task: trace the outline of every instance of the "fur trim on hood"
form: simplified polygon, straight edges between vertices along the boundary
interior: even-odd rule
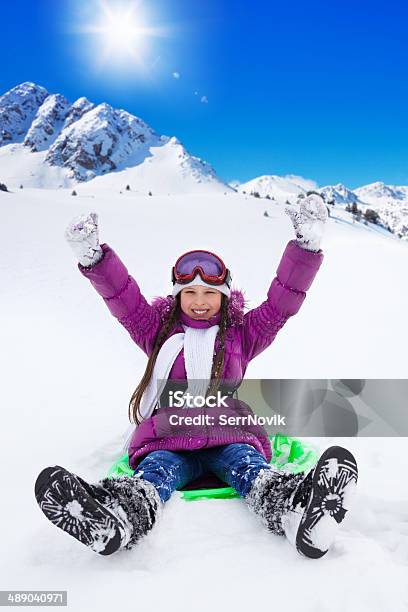
[[[243,291],[238,289],[232,289],[228,302],[227,316],[228,322],[228,327],[237,327],[243,324],[244,310],[247,304],[247,300],[245,299]],[[165,296],[159,296],[154,298],[151,305],[159,311],[163,324],[168,320],[170,313],[176,302],[176,298],[171,295]]]

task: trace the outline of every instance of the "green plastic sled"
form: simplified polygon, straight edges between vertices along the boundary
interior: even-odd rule
[[[272,453],[271,465],[285,472],[295,474],[306,471],[313,467],[317,462],[319,454],[316,448],[311,445],[296,438],[290,437],[279,433],[270,437]],[[219,487],[215,488],[181,491],[182,498],[188,501],[194,501],[198,499],[211,498],[221,498],[225,499],[239,497],[239,495],[235,489],[231,487]],[[135,472],[129,465],[128,454],[126,453],[115,462],[108,471],[107,478],[113,478],[123,476],[133,476]]]

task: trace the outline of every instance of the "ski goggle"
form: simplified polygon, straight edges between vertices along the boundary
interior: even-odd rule
[[[219,285],[226,284],[230,289],[231,279],[231,273],[226,267],[223,261],[218,256],[211,252],[203,250],[194,250],[181,255],[176,262],[172,269],[172,283],[186,284],[192,281],[198,272],[203,281],[212,285]]]

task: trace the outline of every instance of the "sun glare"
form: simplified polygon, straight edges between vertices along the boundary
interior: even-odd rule
[[[107,0],[99,0],[95,6],[95,22],[77,27],[76,31],[93,36],[89,41],[89,51],[94,61],[101,69],[109,65],[139,67],[142,71],[146,67],[150,40],[154,37],[168,37],[171,30],[165,26],[148,26],[145,15],[140,2],[130,1],[118,5]]]
[[[127,51],[131,52],[141,46],[144,36],[148,33],[147,30],[136,16],[132,10],[117,13],[107,10],[103,20],[100,26],[100,34],[106,37],[106,42],[112,51]]]

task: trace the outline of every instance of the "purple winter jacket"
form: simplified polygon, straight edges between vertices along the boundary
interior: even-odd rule
[[[306,251],[291,239],[286,247],[264,302],[244,314],[244,300],[242,292],[232,289],[228,307],[228,325],[225,337],[223,380],[234,381],[237,388],[243,378],[249,362],[269,346],[288,319],[298,312],[323,260],[323,252]],[[152,352],[156,336],[165,323],[175,299],[171,296],[154,299],[150,305],[141,293],[140,288],[114,250],[105,243],[101,245],[104,255],[102,259],[90,269],[78,264],[79,271],[88,279],[105,302],[113,316],[123,325],[137,345],[149,356]],[[174,435],[161,437],[158,433],[158,410],[136,428],[129,446],[129,464],[134,469],[145,455],[155,450],[185,451],[213,447],[237,442],[251,444],[270,461],[271,449],[266,431],[262,428],[247,428],[247,430],[222,427],[212,428],[210,432],[206,426],[198,436],[196,427],[194,436]],[[197,327],[207,327],[220,322],[219,313],[209,321],[198,321],[181,312],[180,320],[167,337],[184,331],[182,324]],[[175,360],[168,379],[186,380],[183,349]],[[232,409],[242,415],[251,409],[246,404],[238,400],[232,400]],[[220,346],[218,337],[215,344],[215,355]]]

